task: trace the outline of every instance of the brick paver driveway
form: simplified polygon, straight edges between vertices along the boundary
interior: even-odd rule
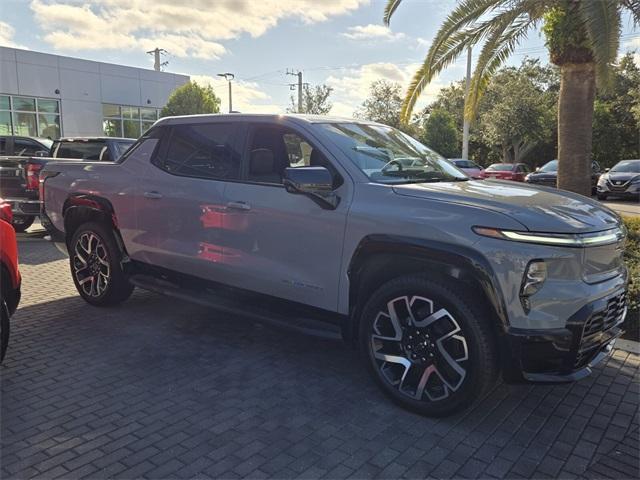
[[[23,239],[20,246],[24,283],[23,303],[14,319],[10,350],[1,372],[2,477],[125,478],[238,478],[341,478],[508,477],[617,478],[638,477],[639,357],[619,351],[591,377],[574,385],[544,386],[499,386],[482,403],[460,416],[438,420],[419,417],[395,407],[375,388],[353,353],[341,344],[279,331],[142,291],[118,309],[99,309],[88,306],[75,295],[65,259],[41,239]]]

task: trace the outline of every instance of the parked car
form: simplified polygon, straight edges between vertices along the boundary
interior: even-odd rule
[[[529,171],[528,167],[522,163],[497,163],[489,166],[481,173],[481,178],[488,178],[523,182],[526,175]]]
[[[532,184],[553,187],[557,187],[557,180],[558,160],[556,159],[548,162],[541,167],[536,169],[535,172],[529,173],[525,178],[525,182]],[[592,161],[592,167],[591,180],[593,193],[594,193],[601,174],[601,168],[598,162]]]
[[[474,179],[482,179],[482,173],[483,169],[478,165],[472,161],[464,159],[449,159],[450,162],[465,173],[470,177]]]
[[[120,157],[136,140],[122,138],[100,137],[90,138],[64,138],[52,142],[51,149],[46,152],[38,150],[38,156],[0,156],[0,194],[12,207],[14,212],[13,225],[17,232],[24,232],[31,226],[40,213],[39,184],[39,172],[47,162],[54,160],[58,161],[69,160],[76,162],[80,160],[112,161]]]
[[[442,157],[396,129],[379,124],[317,116],[257,115],[238,114],[162,118],[117,162],[47,164],[42,174],[43,213],[55,227],[51,238],[69,251],[72,278],[81,297],[91,305],[104,306],[124,302],[136,286],[258,320],[344,340],[360,347],[367,366],[380,388],[399,404],[427,415],[446,415],[481,399],[500,374],[507,381],[569,382],[586,376],[611,350],[625,316],[627,272],[621,256],[625,232],[618,215],[598,202],[569,192],[552,192],[517,183],[471,180]]]
[[[41,155],[48,156],[53,142],[52,140],[45,138],[41,138],[9,135],[11,136],[0,136],[0,156],[35,156],[39,154]]]
[[[12,215],[11,206],[0,198],[0,363],[4,359],[8,345],[10,333],[10,318],[17,308],[20,300],[20,295],[21,279],[18,264],[18,257],[16,237],[15,232],[11,224],[12,220]]]
[[[605,200],[609,197],[617,197],[638,199],[640,196],[640,159],[633,160],[624,160],[619,162],[612,168],[601,175],[597,185],[597,198],[600,200]]]

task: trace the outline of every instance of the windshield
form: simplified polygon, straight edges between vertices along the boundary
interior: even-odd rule
[[[640,160],[631,160],[629,161],[622,161],[615,165],[610,171],[618,173],[640,173]]]
[[[319,124],[333,141],[354,164],[373,182],[388,184],[433,182],[446,181],[459,181],[468,180],[467,176],[441,156],[402,132],[388,126],[367,124],[349,123],[333,123],[329,124]]]
[[[514,168],[514,164],[509,164],[499,163],[497,164],[493,164],[488,167],[487,170],[502,171],[512,171]]]
[[[541,167],[539,171],[542,172],[556,172],[558,167],[558,161],[556,160],[552,160],[547,163]]]
[[[462,159],[452,159],[449,161],[455,165],[455,166],[459,168],[476,169],[480,169],[480,167],[476,164],[471,161]]]

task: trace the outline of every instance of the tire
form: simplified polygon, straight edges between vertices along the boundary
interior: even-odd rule
[[[448,415],[461,410],[482,398],[495,383],[498,375],[497,347],[486,313],[476,302],[467,301],[454,291],[455,285],[436,284],[420,274],[398,278],[387,282],[372,294],[363,308],[359,326],[359,345],[367,366],[381,390],[398,404],[408,409],[424,415],[437,417]]]
[[[4,300],[0,298],[0,364],[4,359],[8,346],[10,334],[10,315],[8,306]]]
[[[12,226],[13,224],[14,230],[18,233],[22,233],[26,231],[35,221],[35,217],[33,216],[16,215],[13,218]]]
[[[607,199],[607,195],[606,194],[602,194],[598,193],[599,194],[596,194],[598,200],[603,201],[605,201]]]
[[[116,242],[113,230],[100,223],[89,222],[82,225],[74,232],[69,247],[70,268],[74,283],[81,297],[87,302],[96,306],[110,306],[118,304],[129,298],[135,288],[128,281],[121,265],[122,254]]]

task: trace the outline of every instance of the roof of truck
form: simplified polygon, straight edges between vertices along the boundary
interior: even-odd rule
[[[374,124],[375,122],[344,117],[321,115],[297,114],[252,114],[234,113],[228,114],[207,114],[165,117],[159,120],[156,124],[173,124],[191,122],[204,122],[214,120],[221,120],[225,121],[230,119],[238,121],[263,120],[267,120],[280,121],[284,119],[288,119],[306,123],[359,123]]]
[[[136,139],[120,137],[98,136],[92,136],[90,137],[64,137],[55,141],[59,142],[66,141],[70,142],[77,141],[84,141],[82,142],[91,141],[102,141],[106,140],[117,141],[136,142]]]

